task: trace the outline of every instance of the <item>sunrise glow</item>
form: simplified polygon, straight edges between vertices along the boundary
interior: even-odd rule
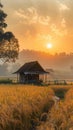
[[[13,32],[14,32],[15,35],[19,42],[20,48],[20,50],[26,49],[30,50],[43,51],[45,52],[49,50],[50,50],[51,55],[53,52],[53,54],[57,53],[64,52],[68,53],[73,52],[73,28],[72,30],[73,23],[73,19],[72,15],[73,9],[70,7],[73,5],[72,0],[69,4],[67,0],[66,0],[63,2],[59,0],[59,2],[56,1],[58,0],[48,0],[50,1],[44,0],[46,1],[42,0],[43,1],[32,0],[32,3],[28,0],[15,1],[11,0],[10,1],[6,0],[2,0],[2,2],[4,6],[4,10],[7,14],[7,22],[8,26],[5,31],[9,30]],[[48,41],[51,41],[51,43],[48,43]],[[54,47],[52,43],[54,43],[55,46]],[[70,6],[67,5],[70,4]]]
[[[51,49],[53,47],[52,43],[48,43],[47,46],[48,49]]]

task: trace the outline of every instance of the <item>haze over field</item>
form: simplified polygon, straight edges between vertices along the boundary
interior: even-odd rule
[[[60,78],[60,77],[70,79],[68,78],[72,79],[73,75],[73,53],[68,54],[64,53],[61,53],[57,54],[57,53],[54,55],[52,55],[48,53],[38,51],[28,50],[22,50],[19,55],[19,59],[14,63],[13,64],[11,63],[5,64],[1,66],[0,67],[0,74],[1,76],[4,75],[2,76],[7,75],[11,75],[11,73],[15,72],[19,67],[20,69],[20,65],[21,67],[24,63],[37,60],[41,64],[44,69],[49,69],[51,72],[51,68],[53,70],[55,75]]]

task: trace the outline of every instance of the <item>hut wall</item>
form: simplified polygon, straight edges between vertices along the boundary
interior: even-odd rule
[[[24,75],[26,74],[21,73],[19,77],[19,82],[22,83],[27,83],[35,81],[39,81],[39,74],[30,74]]]
[[[39,74],[29,74],[27,76],[29,81],[30,80],[34,80],[38,81],[39,79]]]
[[[19,76],[19,82],[21,83],[25,83],[25,79],[26,81],[25,76],[22,72]]]

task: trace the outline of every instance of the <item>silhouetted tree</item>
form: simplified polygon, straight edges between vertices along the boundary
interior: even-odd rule
[[[19,46],[18,41],[12,32],[8,31],[10,32],[5,32],[5,27],[6,29],[7,25],[5,21],[5,19],[7,16],[6,12],[5,14],[3,10],[2,11],[3,6],[0,2],[0,58],[4,59],[5,62],[10,61],[15,61],[17,59],[19,51]]]

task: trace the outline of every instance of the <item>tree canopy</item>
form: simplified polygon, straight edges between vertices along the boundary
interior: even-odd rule
[[[0,2],[0,58],[2,58],[6,61],[4,62],[10,61],[14,61],[18,58],[19,48],[18,40],[14,35],[13,33],[9,31],[7,32],[5,32],[6,26],[7,28],[7,22],[6,24],[5,20],[7,16],[7,14],[2,10],[3,6]]]

